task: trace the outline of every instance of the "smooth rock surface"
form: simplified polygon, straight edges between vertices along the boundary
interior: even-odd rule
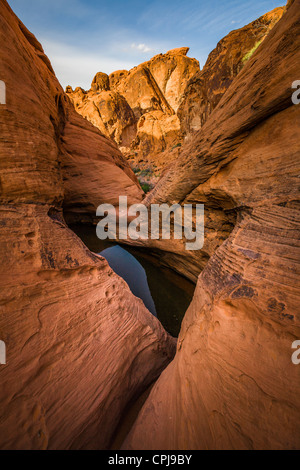
[[[221,99],[224,94],[235,78],[245,65],[251,56],[267,36],[276,23],[281,19],[286,7],[279,7],[267,13],[244,27],[231,32],[219,42],[217,46],[210,54],[203,69],[195,74],[188,83],[181,97],[177,113],[181,123],[181,129],[183,134],[188,137],[194,132],[199,130],[204,124]]]
[[[0,366],[0,449],[102,449],[108,447],[121,416],[129,402],[146,389],[156,378],[174,355],[175,340],[168,335],[157,320],[131,292],[126,283],[113,272],[105,260],[89,251],[64,222],[62,208],[76,218],[95,216],[95,206],[102,202],[115,203],[118,194],[127,195],[132,202],[140,202],[142,194],[134,175],[114,143],[76,113],[57,80],[40,44],[12,12],[6,1],[0,3],[0,75],[7,85],[7,104],[0,106],[1,133],[0,140],[0,291],[0,337],[7,349],[7,364]]]
[[[124,444],[124,449],[299,449],[300,391],[300,368],[292,363],[292,343],[300,337],[299,286],[300,282],[299,261],[300,246],[299,168],[300,142],[298,132],[300,124],[300,107],[291,103],[292,83],[299,75],[300,49],[300,1],[295,0],[233,82],[203,127],[182,150],[181,159],[161,180],[145,202],[205,202],[207,219],[213,210],[225,216],[235,212],[237,220],[226,241],[219,236],[220,247],[213,254],[199,277],[193,301],[185,317],[179,338],[176,356],[155,385]],[[191,271],[202,263],[201,257],[182,256],[178,263],[178,247],[172,263],[180,271],[189,265]],[[222,225],[216,217],[206,235],[206,245],[213,229],[217,237]],[[169,256],[176,247],[169,242]]]

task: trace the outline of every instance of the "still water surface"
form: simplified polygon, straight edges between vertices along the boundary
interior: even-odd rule
[[[142,299],[145,305],[152,314],[157,316],[167,331],[173,336],[177,337],[179,333],[182,320],[185,313],[192,299],[195,288],[195,285],[173,271],[159,265],[158,260],[144,251],[134,248],[105,241],[99,240],[96,234],[96,227],[91,225],[76,225],[69,226],[81,239],[90,250],[106,258],[112,269],[121,277],[126,281],[134,295]]]

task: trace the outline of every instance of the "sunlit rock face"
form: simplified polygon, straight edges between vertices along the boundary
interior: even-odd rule
[[[136,138],[137,121],[134,113],[124,97],[118,93],[108,89],[101,89],[97,86],[92,84],[91,92],[86,92],[79,87],[71,91],[67,88],[67,92],[75,106],[76,111],[89,121],[105,135],[110,138],[120,147],[130,147],[131,142]]]
[[[286,13],[234,79],[206,122],[190,141],[184,144],[178,158],[144,202],[147,207],[152,203],[205,203],[205,246],[200,252],[187,252],[180,240],[150,241],[148,246],[161,254],[160,260],[191,279],[198,280],[195,296],[183,322],[175,358],[159,378],[124,444],[126,449],[299,449],[299,370],[291,361],[293,340],[300,338],[299,311],[299,245],[299,108],[291,103],[291,83],[299,78],[299,0],[294,0]],[[71,220],[90,220],[101,202],[117,203],[118,195],[127,195],[129,203],[142,201],[142,194],[134,175],[115,144],[75,112],[68,99],[60,87],[40,44],[12,13],[6,2],[2,0],[0,8],[0,73],[7,86],[7,104],[0,109],[1,127],[1,164],[0,277],[1,294],[0,339],[6,343],[6,365],[0,365],[0,447],[5,449],[106,448],[129,401],[156,379],[174,355],[175,342],[102,258],[90,252],[65,225],[63,213]],[[150,79],[139,69],[135,71],[147,87],[154,77],[157,84],[144,102],[138,95],[133,108],[129,103],[128,134],[141,118],[147,126],[146,114],[163,113],[168,119],[175,117],[177,76],[168,84],[154,59]],[[132,72],[120,71],[109,77],[99,74],[93,84],[96,92],[114,99]],[[184,50],[169,53],[170,70],[175,57],[186,57]],[[78,88],[75,92],[84,98],[86,91]],[[165,157],[170,160],[171,151],[166,148]]]
[[[291,361],[293,342],[300,337],[299,294],[299,163],[300,143],[299,139],[300,107],[292,103],[292,83],[299,78],[300,44],[300,2],[295,0],[233,82],[200,131],[183,147],[180,160],[167,172],[147,199],[146,204],[161,202],[204,203],[209,226],[206,230],[206,248],[213,235],[221,244],[211,257],[199,277],[193,301],[185,316],[179,338],[176,357],[159,378],[124,444],[127,449],[299,449],[300,391],[300,368]],[[191,272],[202,262],[201,252],[189,257],[179,250],[175,243],[166,241],[161,247],[169,256],[169,262]],[[234,213],[237,217],[226,240],[222,239],[222,218]]]
[[[114,143],[76,113],[59,84],[39,42],[18,19],[4,0],[0,5],[0,76],[7,86],[6,104],[0,107],[1,132],[0,149],[1,192],[0,209],[0,287],[1,295],[0,318],[0,337],[6,346],[6,365],[0,364],[0,449],[99,449],[107,447],[123,412],[129,401],[153,382],[174,355],[175,342],[165,331],[158,321],[130,291],[127,284],[112,271],[106,260],[90,252],[64,222],[63,211],[77,219],[92,217],[98,204],[105,202],[116,203],[119,194],[128,196],[132,203],[141,201],[142,192],[132,171]],[[102,87],[100,78],[96,85]]]
[[[204,124],[221,99],[224,94],[238,74],[246,64],[247,62],[285,12],[285,7],[279,7],[266,14],[244,27],[231,32],[219,42],[216,48],[211,52],[203,69],[197,72],[188,83],[180,99],[179,108],[177,113],[181,123],[181,130],[185,137],[189,137],[194,132],[199,130]]]
[[[78,87],[73,91],[71,87],[67,87],[66,91],[73,103],[76,111],[96,126],[106,135],[114,140],[122,151],[136,164],[143,162],[155,165],[160,168],[164,166],[164,158],[160,158],[161,153],[177,144],[181,139],[180,121],[176,114],[181,96],[188,82],[196,72],[200,70],[198,61],[187,56],[189,48],[179,48],[156,56],[129,71],[123,70],[112,73],[108,78],[106,74],[98,73],[93,80],[90,91],[85,91]]]
[[[226,91],[252,55],[284,13],[286,7],[280,7],[266,14],[243,28],[233,31],[220,41],[215,50],[211,52],[202,71],[197,60],[187,56],[189,48],[184,47],[171,50],[164,54],[160,54],[130,70],[119,70],[109,75],[99,72],[95,77],[89,91],[85,91],[78,87],[73,91],[71,87],[67,87],[67,92],[78,112],[97,127],[106,135],[115,141],[134,169],[149,172],[145,179],[152,185],[156,183],[165,167],[172,165],[180,156],[180,148],[184,139],[189,139],[193,133],[201,128]]]

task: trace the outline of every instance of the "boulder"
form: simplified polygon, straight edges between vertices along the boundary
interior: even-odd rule
[[[168,148],[177,144],[181,136],[179,118],[175,115],[169,115],[158,110],[147,113],[140,118],[137,125],[137,136],[138,158],[143,158],[143,160],[147,160],[148,155],[151,162],[155,162],[155,155],[159,155]]]
[[[110,89],[109,78],[110,77],[106,74],[101,72],[98,72],[95,76],[92,82],[91,86],[91,90],[95,92],[97,92],[106,91]]]
[[[96,93],[91,91],[84,94],[80,91],[68,94],[77,112],[99,129],[103,134],[111,139],[120,147],[129,147],[136,135],[137,120],[132,110],[124,97],[115,91],[107,91],[103,90]]]

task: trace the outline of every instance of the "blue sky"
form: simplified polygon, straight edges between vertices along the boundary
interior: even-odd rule
[[[156,54],[177,47],[190,46],[189,56],[197,58],[202,68],[209,53],[216,45],[218,41],[232,30],[242,27],[268,11],[285,4],[285,0],[159,0],[140,1],[136,0],[8,0],[9,4],[22,21],[38,38],[51,61],[57,76],[63,87],[67,85],[78,86],[88,89],[94,75],[99,71],[110,73],[119,69],[128,69],[150,58]]]

